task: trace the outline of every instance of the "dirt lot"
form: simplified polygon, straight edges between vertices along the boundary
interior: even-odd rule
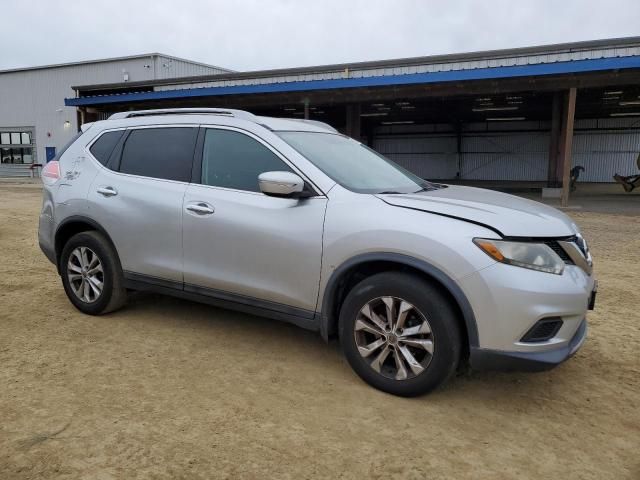
[[[98,318],[81,315],[68,302],[53,267],[39,251],[35,233],[41,193],[33,186],[0,186],[0,478],[90,478],[94,479],[137,478],[406,478],[411,479],[480,478],[640,479],[640,262],[640,216],[571,212],[592,244],[601,285],[597,308],[590,317],[590,338],[577,356],[553,371],[539,374],[475,373],[458,378],[434,394],[416,399],[401,399],[370,389],[353,374],[334,344],[327,346],[316,335],[273,321],[158,296],[139,295],[121,312]]]

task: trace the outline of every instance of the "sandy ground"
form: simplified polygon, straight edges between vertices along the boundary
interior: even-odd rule
[[[474,373],[459,377],[432,395],[415,399],[397,398],[371,389],[353,374],[334,344],[327,346],[315,335],[277,322],[159,296],[139,295],[122,311],[102,317],[83,316],[67,300],[53,268],[38,249],[35,233],[41,193],[32,186],[0,185],[0,479],[55,478],[127,479],[138,478],[405,478],[410,479],[489,478],[640,479],[640,291],[640,216],[571,212],[592,244],[601,285],[597,308],[591,315],[589,339],[577,356],[551,372],[536,374]]]

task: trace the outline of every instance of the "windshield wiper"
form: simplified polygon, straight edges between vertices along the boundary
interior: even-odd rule
[[[403,192],[394,191],[390,190],[391,191],[383,191],[377,193],[379,194],[402,194]]]

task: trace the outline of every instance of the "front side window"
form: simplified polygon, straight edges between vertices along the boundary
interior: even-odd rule
[[[119,171],[124,173],[155,178],[187,182],[190,180],[197,129],[192,127],[170,127],[166,128],[148,128],[132,130],[126,140],[123,147]]]
[[[373,150],[350,138],[339,134],[314,132],[283,131],[278,133],[285,141],[335,181],[346,188],[358,193],[411,193],[436,188],[435,186],[411,173]]]
[[[202,176],[201,180],[203,184],[247,191],[259,192],[258,177],[261,173],[272,171],[292,171],[289,167],[276,155],[264,145],[247,135],[235,131],[218,129],[207,129],[204,141],[202,164]]]

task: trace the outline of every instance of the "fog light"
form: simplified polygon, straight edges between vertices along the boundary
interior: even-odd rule
[[[557,317],[548,318],[540,320],[524,335],[520,341],[523,342],[529,343],[546,341],[552,338],[557,334],[563,323],[561,319]]]

